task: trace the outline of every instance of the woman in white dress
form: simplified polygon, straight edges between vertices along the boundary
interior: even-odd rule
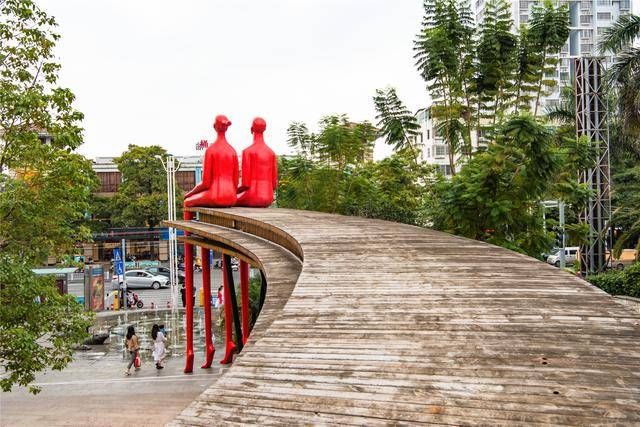
[[[153,356],[157,369],[163,369],[162,363],[165,357],[166,351],[165,345],[166,339],[164,335],[160,330],[158,325],[154,323],[151,333],[154,344]]]

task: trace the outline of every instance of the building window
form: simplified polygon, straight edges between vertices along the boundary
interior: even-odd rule
[[[121,172],[97,172],[98,177],[100,182],[100,186],[99,193],[116,193],[121,183]]]
[[[612,4],[612,0],[598,0],[597,3],[600,6],[610,6]]]
[[[592,21],[592,15],[581,15],[580,18],[580,23],[583,24],[590,24]]]
[[[520,22],[521,24],[528,23],[528,15],[520,15]]]
[[[450,165],[438,165],[440,171],[443,175],[448,176],[452,175]]]
[[[184,191],[190,191],[195,185],[195,171],[177,171],[176,174],[176,184]]]
[[[436,145],[434,146],[435,156],[438,157],[446,156],[448,152],[447,147],[446,145]]]
[[[430,138],[430,130],[428,129],[426,131],[428,141]]]
[[[581,37],[584,38],[589,38],[589,39],[593,37],[593,30],[591,29],[582,29],[581,32]]]
[[[597,27],[597,35],[599,36],[603,36],[605,33],[607,29],[607,27]]]
[[[430,158],[431,156],[431,152],[430,148],[427,148],[427,158]]]
[[[597,15],[597,19],[600,20],[611,20],[611,13],[609,12],[598,12]]]
[[[584,44],[582,45],[581,46],[581,53],[583,54],[587,53],[591,53],[593,48],[593,45],[591,44]]]
[[[420,137],[420,143],[422,144],[424,141],[424,136],[421,132]]]

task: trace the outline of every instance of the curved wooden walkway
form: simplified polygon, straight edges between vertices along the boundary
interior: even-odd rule
[[[173,421],[175,425],[247,424],[272,425],[323,424],[378,425],[423,423],[461,425],[615,424],[640,425],[640,317],[588,283],[535,260],[494,246],[417,227],[381,221],[295,210],[234,208],[223,210],[200,209],[200,222],[177,221],[175,225],[209,241],[231,242],[260,260],[270,288],[264,310],[247,345],[226,373]]]

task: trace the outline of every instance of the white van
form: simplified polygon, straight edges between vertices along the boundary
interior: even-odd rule
[[[567,247],[563,250],[565,250],[565,265],[570,265],[574,264],[577,258],[579,250],[579,247]],[[555,252],[550,255],[547,259],[547,263],[548,263],[557,267],[560,267],[560,259],[561,249],[557,249]]]

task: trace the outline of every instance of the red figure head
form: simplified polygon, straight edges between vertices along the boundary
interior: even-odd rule
[[[220,115],[216,116],[215,121],[213,127],[217,132],[222,133],[226,132],[227,128],[233,123],[224,115]]]
[[[256,133],[260,134],[264,132],[266,129],[266,121],[260,117],[256,117],[253,121],[251,128],[251,133]]]

